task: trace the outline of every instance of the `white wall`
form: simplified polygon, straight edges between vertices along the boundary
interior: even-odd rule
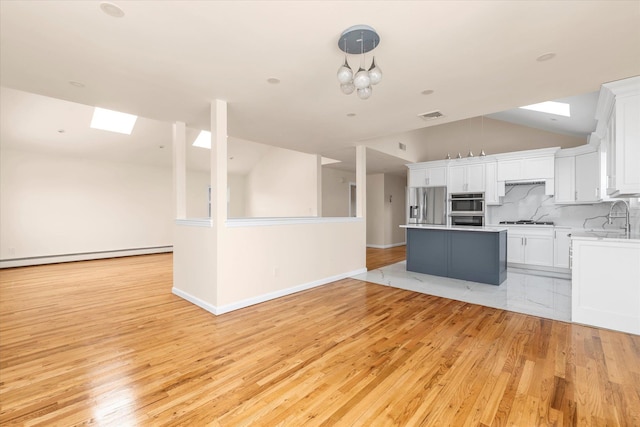
[[[209,216],[208,199],[208,191],[210,183],[210,173],[201,171],[187,171],[186,194],[186,208],[187,218],[205,218]]]
[[[322,169],[322,216],[327,217],[349,217],[349,205],[350,201],[349,184],[356,181],[356,176],[354,172],[349,172],[324,166]]]
[[[165,246],[172,245],[173,204],[172,199],[172,169],[152,166],[76,158],[8,149],[2,149],[0,160],[0,260]]]
[[[384,185],[384,174],[375,174],[367,175],[367,181],[366,198],[367,212],[366,243],[368,246],[381,247],[385,245],[385,226]]]
[[[318,215],[318,190],[320,175],[318,164],[318,156],[280,148],[273,147],[256,164],[246,177],[245,212],[245,217],[301,217]]]
[[[366,141],[366,145],[379,151],[414,162],[419,162],[444,159],[448,152],[453,157],[459,152],[465,157],[470,149],[476,156],[483,148],[487,154],[493,154],[541,148],[554,147],[568,148],[586,144],[586,138],[564,135],[484,117],[475,118],[426,127],[406,132],[391,135]],[[398,149],[398,141],[406,144],[406,152]]]
[[[385,212],[384,216],[385,226],[385,230],[384,245],[387,246],[405,243],[405,230],[399,226],[406,223],[406,178],[395,175],[384,174],[384,200]]]
[[[246,176],[238,174],[228,174],[228,180],[227,184],[229,189],[229,207],[228,216],[231,218],[238,218],[247,216],[245,208],[246,190]]]

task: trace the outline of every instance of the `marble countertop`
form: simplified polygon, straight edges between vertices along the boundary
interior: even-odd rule
[[[594,231],[587,230],[583,230],[585,231],[573,232],[571,234],[571,239],[588,240],[596,240],[616,242],[633,242],[640,243],[640,233],[631,233],[628,237],[626,234],[618,232],[593,230]]]
[[[491,232],[496,232],[507,231],[507,228],[503,226],[485,226],[481,227],[477,226],[451,226],[441,225],[419,224],[407,224],[405,225],[400,225],[401,228],[422,229],[444,230],[459,231]]]
[[[533,228],[560,228],[557,226],[552,225],[532,224],[501,224],[497,225],[493,224],[489,224],[488,227],[512,227]]]

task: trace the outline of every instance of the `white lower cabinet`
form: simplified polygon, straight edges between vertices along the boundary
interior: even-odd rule
[[[563,227],[554,227],[554,261],[553,266],[559,268],[570,268],[570,255],[571,235],[572,229]]]
[[[640,240],[580,238],[572,237],[573,266],[572,271],[572,321],[634,334],[640,334]]]
[[[554,250],[553,227],[521,226],[519,227],[508,227],[507,242],[507,263],[513,263],[526,264],[535,266],[554,267]]]

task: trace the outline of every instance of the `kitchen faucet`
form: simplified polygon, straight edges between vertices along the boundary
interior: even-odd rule
[[[614,218],[625,218],[625,225],[624,229],[627,237],[629,237],[631,230],[630,219],[629,206],[627,202],[623,200],[616,200],[611,206],[610,211],[608,215],[608,224],[612,224]],[[624,204],[625,212],[613,213],[614,207],[620,203]]]

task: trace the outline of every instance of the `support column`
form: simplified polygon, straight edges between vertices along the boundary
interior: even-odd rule
[[[323,209],[322,202],[323,196],[322,179],[323,177],[322,158],[320,155],[316,155],[317,179],[317,183],[316,187],[317,195],[316,212],[315,216],[321,217],[325,215],[323,215]]]
[[[366,177],[367,179],[366,170],[366,146],[360,145],[356,147],[356,205],[357,203],[356,209],[357,217],[362,218],[366,218]]]
[[[186,124],[183,122],[177,122],[173,124],[173,133],[172,137],[173,141],[173,184],[174,206],[174,217],[177,219],[186,219]]]
[[[211,131],[212,139],[211,162],[212,209],[215,222],[218,226],[223,226],[228,217],[227,208],[227,175],[228,167],[227,163],[228,159],[227,138],[227,102],[222,100],[216,100],[211,102]]]

